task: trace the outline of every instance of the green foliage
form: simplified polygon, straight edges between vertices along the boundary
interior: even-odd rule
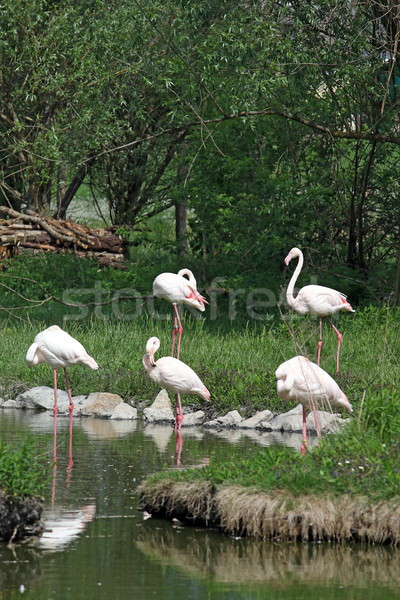
[[[0,489],[10,498],[20,498],[40,495],[43,490],[49,475],[49,466],[40,453],[36,445],[30,441],[26,441],[21,447],[16,449],[0,440]]]
[[[390,385],[373,392],[366,393],[364,402],[360,409],[360,415],[361,427],[370,433],[378,435],[380,440],[390,443],[399,438],[400,434],[400,395],[398,391]]]

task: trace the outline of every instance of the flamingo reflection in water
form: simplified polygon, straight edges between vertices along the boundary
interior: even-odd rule
[[[45,529],[43,534],[38,541],[39,548],[49,552],[53,552],[65,550],[67,546],[79,537],[87,527],[88,523],[92,521],[95,515],[96,510],[96,506],[93,501],[77,509],[71,509],[67,510],[62,507],[52,507],[45,516]]]

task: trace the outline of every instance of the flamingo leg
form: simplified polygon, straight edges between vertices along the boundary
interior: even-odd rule
[[[174,350],[177,332],[178,331],[177,318],[176,313],[177,315],[177,308],[175,303],[174,305],[174,322],[173,339],[171,356],[173,357],[174,355]]]
[[[179,315],[179,312],[176,304],[174,304],[175,319],[174,324],[174,334],[172,350],[172,357],[174,354],[175,339],[178,331],[179,331],[178,343],[177,352],[177,357],[179,360],[180,350],[181,338],[183,329]]]
[[[319,318],[320,334],[318,345],[318,358],[317,363],[319,367],[320,364],[320,357],[322,345],[322,317],[320,316]]]
[[[51,501],[51,505],[54,506],[55,500],[56,482],[57,466],[55,462],[53,468],[52,488]]]
[[[176,464],[179,468],[181,465],[181,455],[183,443],[183,439],[181,434],[180,432],[176,432],[176,445],[175,454]]]
[[[338,330],[333,324],[331,320],[327,317],[326,317],[328,321],[331,325],[335,331],[337,335],[338,339],[337,361],[337,373],[339,373],[339,360],[340,348],[342,337],[342,335]]]
[[[72,467],[73,463],[72,458],[72,426],[73,404],[71,391],[69,382],[66,369],[64,366],[65,382],[66,380],[67,391],[69,399],[69,412],[70,416],[69,429],[69,467]]]
[[[53,409],[54,419],[54,434],[53,457],[53,462],[55,463],[57,459],[56,453],[57,441],[57,414],[58,410],[57,393],[57,373],[55,368],[53,369],[54,383],[54,405]]]
[[[69,399],[69,409],[71,415],[73,411],[73,404],[71,391],[69,382],[66,369],[64,366],[65,382],[66,380],[67,391]]]
[[[175,393],[176,411],[176,412],[175,432],[177,432],[180,434],[181,430],[181,426],[183,419],[183,413],[181,404],[180,395],[178,392],[176,395]]]
[[[305,455],[306,448],[307,442],[307,438],[306,421],[307,415],[305,406],[303,406],[303,438],[301,447],[301,451],[302,455]]]

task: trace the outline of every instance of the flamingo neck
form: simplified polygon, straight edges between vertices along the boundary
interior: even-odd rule
[[[189,280],[189,283],[195,288],[197,287],[197,283],[195,278],[191,270],[184,268],[185,269],[181,269],[178,273],[178,275],[183,277],[184,276],[186,275]]]
[[[304,259],[301,250],[300,252],[298,262],[295,270],[288,285],[286,294],[286,298],[288,303],[290,307],[294,308],[296,298],[294,296],[294,288],[297,280],[302,268]]]
[[[152,354],[148,354],[146,353],[143,358],[143,364],[147,372],[150,372],[155,365],[154,357]]]

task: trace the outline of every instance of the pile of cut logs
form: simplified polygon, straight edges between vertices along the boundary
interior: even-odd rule
[[[124,268],[123,242],[121,236],[104,229],[92,229],[86,226],[67,220],[53,219],[44,217],[32,212],[25,214],[20,213],[11,208],[4,206],[0,206],[0,214],[7,215],[7,219],[0,219],[0,262],[2,257],[11,257],[24,251],[34,253],[38,251],[60,251],[65,252],[69,251],[81,256],[89,255],[97,258],[100,265],[107,265],[119,268]]]

